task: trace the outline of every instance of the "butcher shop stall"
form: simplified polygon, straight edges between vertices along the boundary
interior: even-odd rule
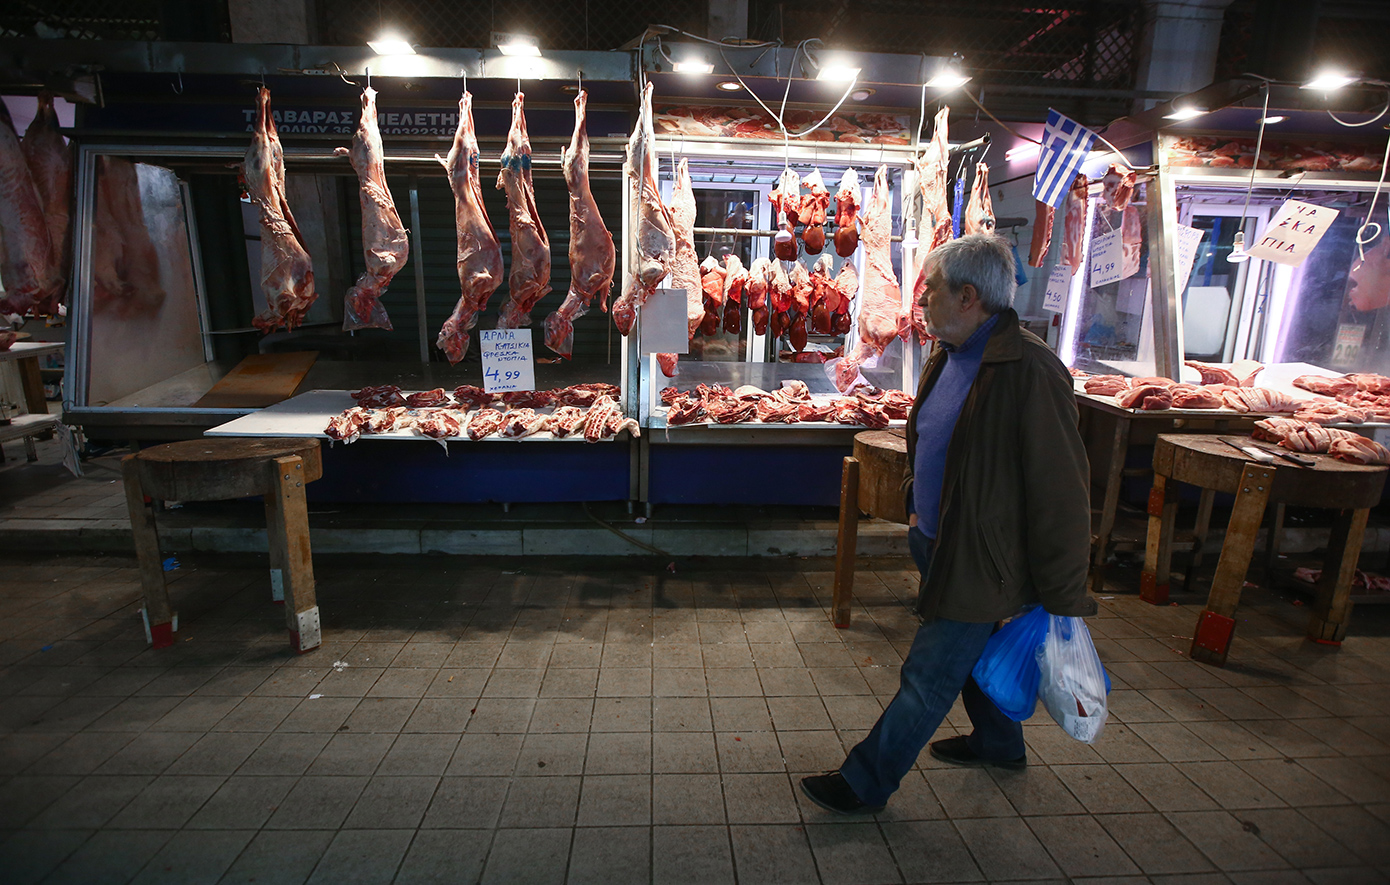
[[[589,62],[581,100],[576,80],[495,78],[473,78],[488,62],[471,52],[457,61],[424,60],[418,77],[359,63],[351,77],[337,63],[306,73],[282,64],[267,75],[105,73],[104,104],[78,106],[76,125],[76,272],[70,316],[72,351],[64,419],[97,440],[165,440],[210,434],[244,436],[327,435],[325,480],[314,487],[319,499],[479,501],[630,500],[634,391],[625,386],[623,340],[604,313],[622,219],[622,146],[630,128],[632,93],[627,66]],[[531,352],[526,378],[485,378],[484,335],[500,328],[522,331],[496,346]],[[496,442],[522,439],[558,445],[513,447]]]

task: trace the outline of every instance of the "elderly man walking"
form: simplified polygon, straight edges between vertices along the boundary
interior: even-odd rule
[[[973,680],[972,671],[997,623],[1036,602],[1055,615],[1093,615],[1097,604],[1085,594],[1089,545],[1089,466],[1077,426],[1077,411],[1069,372],[1042,340],[1021,328],[1013,306],[1015,263],[1008,242],[993,234],[975,234],[946,243],[928,255],[921,301],[929,329],[939,342],[924,367],[915,403],[907,422],[909,546],[922,578],[915,610],[922,622],[901,670],[899,690],[867,737],[852,749],[837,771],[802,779],[802,789],[815,804],[842,814],[871,814],[882,810],[959,695],[971,720],[973,733],[932,742],[931,755],[953,765],[1022,768],[1027,762],[1021,726],[1005,716]]]

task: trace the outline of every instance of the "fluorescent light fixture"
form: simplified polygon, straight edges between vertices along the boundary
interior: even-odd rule
[[[973,79],[967,74],[963,72],[961,60],[958,56],[953,56],[924,84],[930,88],[945,89],[955,88],[963,85]]]
[[[1005,154],[1005,162],[1015,162],[1024,160],[1037,155],[1040,153],[1040,145],[1029,143],[1008,149]]]
[[[716,84],[717,88],[724,91],[737,91],[743,88],[741,84],[736,81],[722,81]]]
[[[368,45],[376,54],[385,56],[394,55],[415,55],[415,49],[410,42],[396,35],[383,35],[375,40],[368,41]]]
[[[674,63],[673,70],[678,73],[707,75],[712,74],[714,67],[712,63],[705,62],[697,57],[688,59]]]
[[[1281,115],[1272,115],[1261,118],[1260,122],[1267,125],[1271,125],[1281,123],[1287,120],[1287,116]]]
[[[541,52],[535,39],[527,35],[515,34],[493,33],[493,41],[504,56],[541,57]]]
[[[1245,249],[1243,231],[1238,230],[1235,234],[1231,253],[1226,259],[1228,263],[1240,263],[1250,260],[1251,257]]]
[[[845,65],[834,64],[821,67],[817,74],[816,80],[835,82],[848,82],[857,79],[861,68]]]
[[[1354,83],[1359,79],[1338,71],[1324,71],[1314,76],[1314,78],[1303,84],[1301,88],[1306,89],[1324,91],[1333,91]]]
[[[1204,115],[1209,112],[1204,108],[1189,105],[1185,105],[1180,107],[1174,107],[1171,113],[1167,114],[1164,118],[1169,120],[1182,121],[1193,119],[1200,116]]]
[[[854,90],[851,94],[851,98],[856,101],[864,101],[873,95],[876,91],[875,89],[866,87]]]

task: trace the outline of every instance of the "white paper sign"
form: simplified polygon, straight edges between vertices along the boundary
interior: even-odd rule
[[[1178,282],[1177,291],[1180,293],[1186,289],[1194,264],[1197,249],[1205,234],[1203,230],[1180,224],[1177,227],[1176,253],[1175,260],[1176,278]]]
[[[657,353],[670,353],[685,354],[689,352],[689,334],[687,312],[687,294],[685,289],[660,288],[655,291],[641,307],[640,324],[640,351],[642,355]]]
[[[485,391],[490,392],[529,391],[535,389],[534,366],[531,329],[495,329],[480,331],[481,354]]]
[[[1072,275],[1067,267],[1061,264],[1057,264],[1052,267],[1048,280],[1043,305],[1043,310],[1055,313],[1061,313],[1064,309]]]
[[[1336,342],[1331,363],[1340,366],[1347,366],[1355,362],[1359,354],[1364,341],[1366,325],[1342,324],[1337,327]]]
[[[1089,267],[1090,273],[1089,284],[1091,289],[1117,282],[1123,278],[1122,233],[1119,229],[1096,237],[1092,239]]]
[[[1268,260],[1289,266],[1297,266],[1303,262],[1315,247],[1338,214],[1340,210],[1323,206],[1318,206],[1296,200],[1287,200],[1261,234],[1254,245],[1247,249],[1250,256]]]

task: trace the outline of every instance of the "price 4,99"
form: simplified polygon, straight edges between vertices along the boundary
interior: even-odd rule
[[[490,368],[484,375],[494,383],[519,380],[522,376],[521,370],[512,370],[500,371],[495,368]]]

